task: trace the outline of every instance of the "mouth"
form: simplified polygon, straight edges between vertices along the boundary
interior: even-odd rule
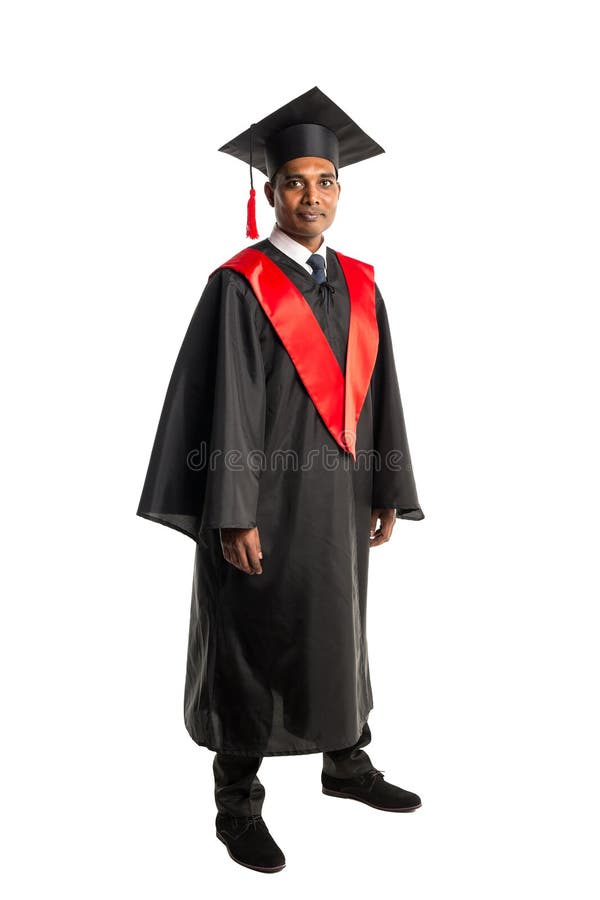
[[[305,221],[309,222],[313,222],[318,220],[325,213],[317,212],[299,212],[298,216]]]

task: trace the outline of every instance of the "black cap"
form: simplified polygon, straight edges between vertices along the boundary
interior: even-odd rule
[[[368,136],[347,114],[315,86],[305,93],[286,104],[219,148],[223,152],[227,153],[257,168],[270,179],[281,166],[290,159],[305,156],[324,158],[332,162],[337,170],[343,166],[364,160],[384,152],[383,148]]]

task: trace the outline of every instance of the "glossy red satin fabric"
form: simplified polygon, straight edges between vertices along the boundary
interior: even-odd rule
[[[233,269],[246,277],[263,309],[287,350],[302,381],[329,431],[341,448],[356,458],[356,427],[368,388],[377,356],[378,332],[375,302],[375,287],[373,266],[358,260],[336,253],[349,289],[350,303],[350,319],[345,378],[321,328],[304,296],[277,265],[260,250],[246,248],[219,267]]]

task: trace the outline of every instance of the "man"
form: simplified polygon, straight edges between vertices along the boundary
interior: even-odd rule
[[[268,177],[264,192],[277,220],[270,237],[243,250],[212,273],[189,325],[170,381],[137,514],[180,530],[196,542],[184,707],[185,724],[194,741],[213,750],[217,834],[235,861],[263,872],[281,871],[286,860],[260,816],[265,792],[256,772],[264,756],[323,752],[322,791],[329,796],[352,798],[382,810],[407,811],[421,806],[419,796],[385,781],[364,750],[371,737],[367,719],[373,706],[366,634],[366,605],[369,550],[390,540],[396,518],[423,519],[413,477],[385,305],[370,266],[330,248],[323,236],[334,220],[340,193],[339,168],[384,151],[316,87],[256,124],[221,149],[250,164]],[[252,185],[247,234],[255,236]]]

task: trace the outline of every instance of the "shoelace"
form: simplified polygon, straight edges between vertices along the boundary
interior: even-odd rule
[[[241,817],[237,817],[236,821],[242,823],[246,826],[241,828],[243,832],[252,826],[256,830],[259,825],[265,824],[261,814],[255,814],[249,816]]]
[[[370,790],[378,777],[383,778],[385,770],[378,770],[374,768],[368,771],[361,776],[360,779],[362,782],[368,781],[368,789]]]

